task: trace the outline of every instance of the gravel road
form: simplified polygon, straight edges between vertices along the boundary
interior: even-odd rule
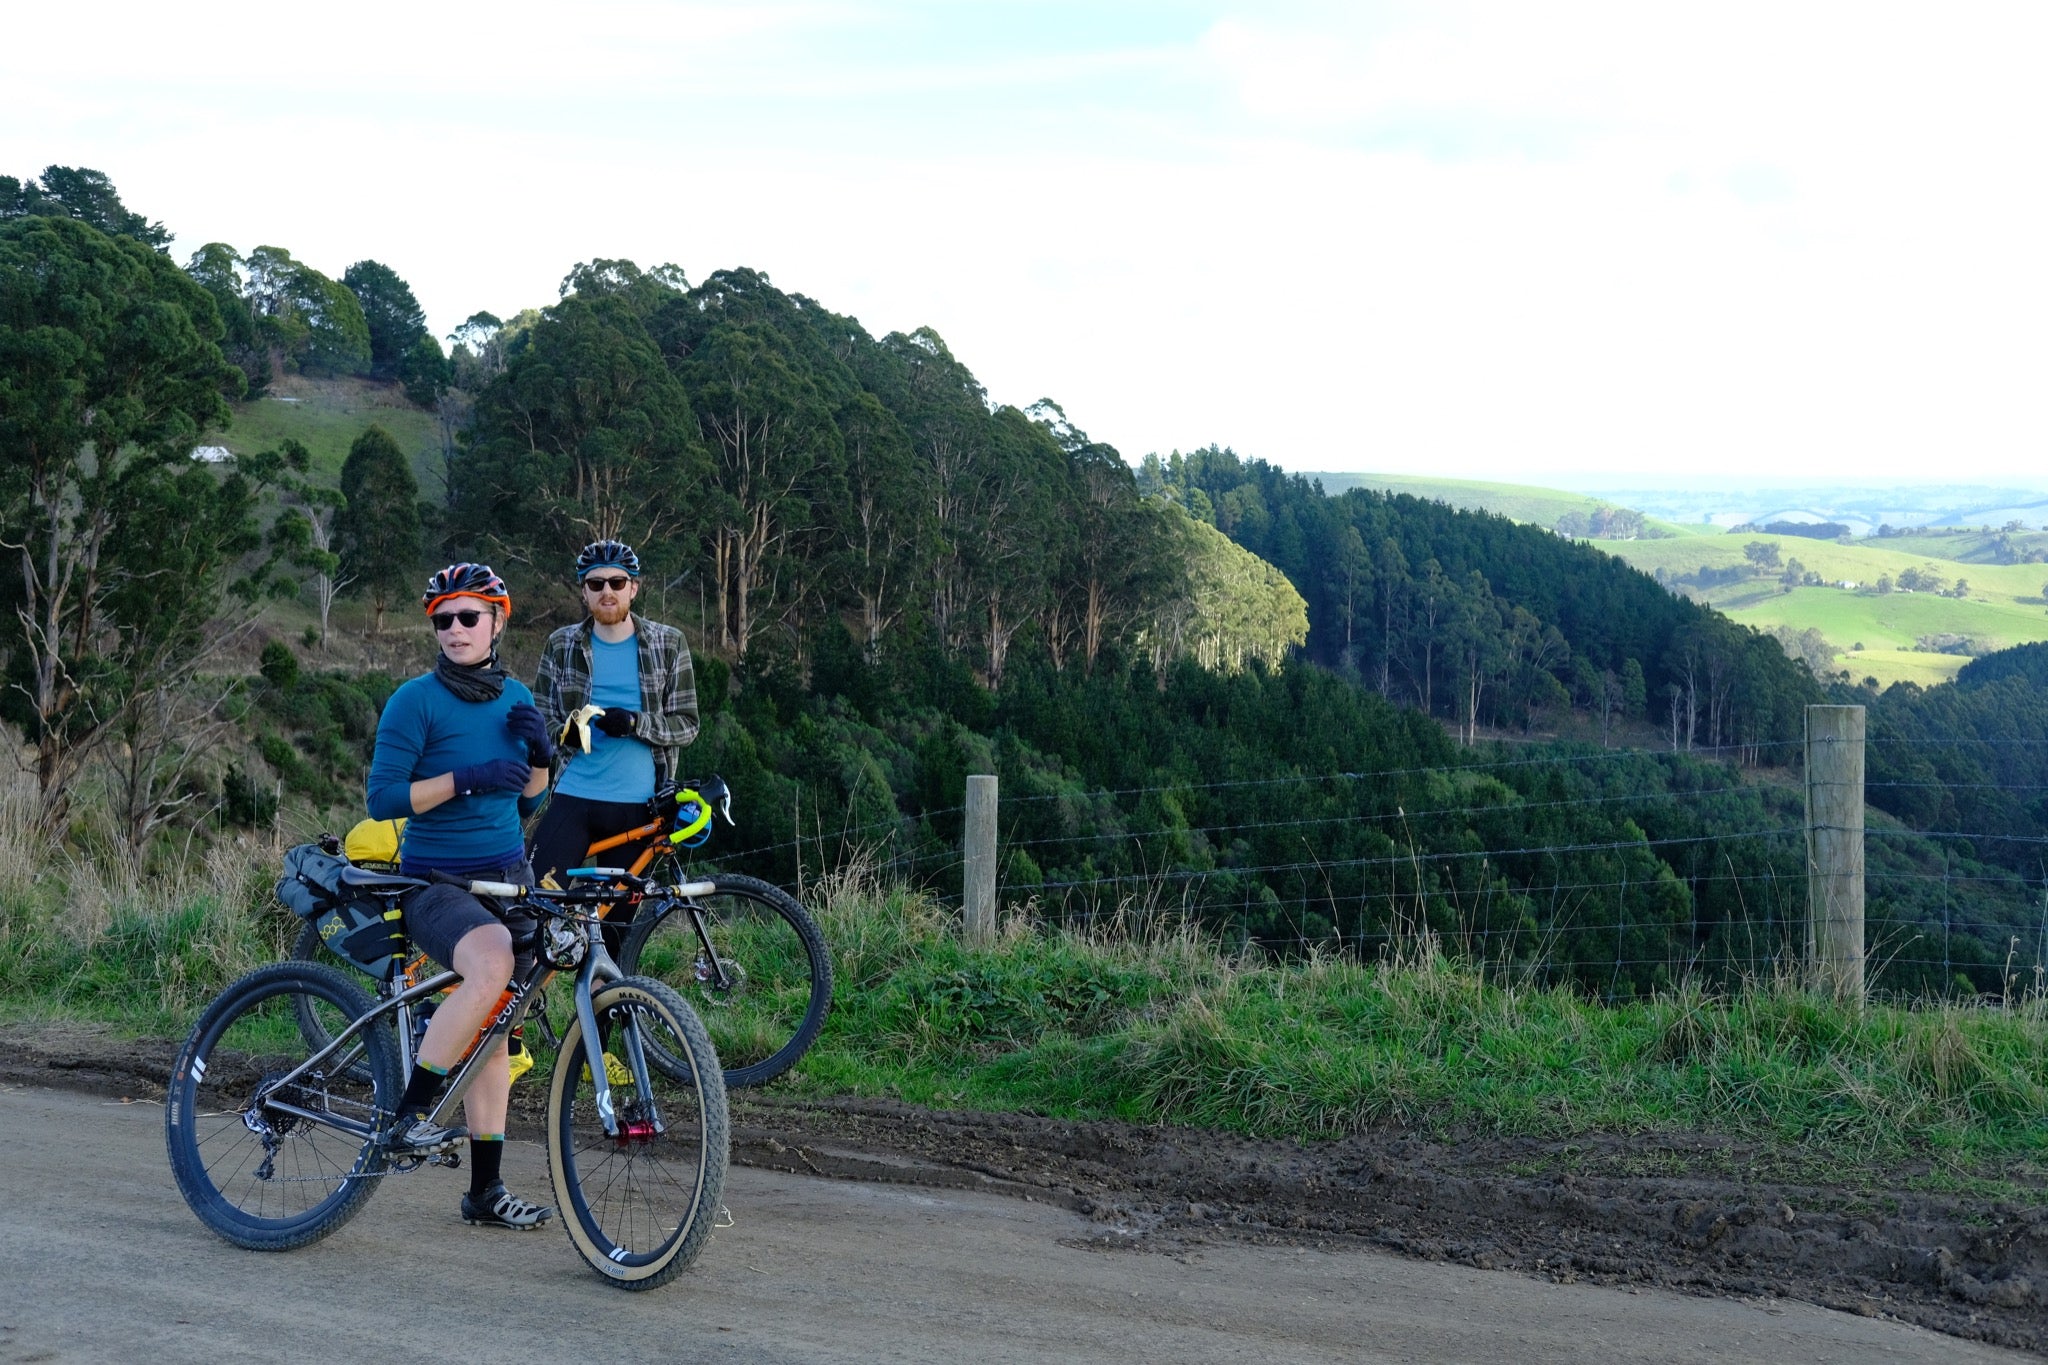
[[[571,1358],[767,1361],[1422,1361],[1778,1362],[2011,1361],[2031,1356],[1783,1299],[1718,1299],[1545,1280],[1354,1249],[1217,1244],[1168,1250],[1118,1249],[1117,1228],[1059,1206],[986,1191],[851,1181],[736,1166],[725,1195],[732,1219],[693,1268],[663,1290],[628,1295],[597,1280],[556,1230],[523,1235],[464,1227],[454,1215],[464,1176],[433,1169],[391,1180],[356,1220],[322,1244],[283,1255],[239,1251],[211,1237],[182,1203],[166,1169],[158,1104],[8,1084],[0,1088],[0,1362],[58,1360],[182,1361]],[[520,1193],[547,1194],[541,1148],[515,1140],[507,1157],[508,1180]]]

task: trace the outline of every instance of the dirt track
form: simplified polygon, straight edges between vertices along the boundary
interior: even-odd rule
[[[1780,1296],[2025,1350],[2048,1352],[2048,1208],[2008,1209],[1959,1198],[1908,1192],[1911,1172],[1855,1189],[1759,1169],[1754,1154],[1726,1141],[1665,1139],[1558,1144],[1498,1141],[1441,1146],[1398,1135],[1370,1134],[1318,1146],[1252,1142],[1213,1133],[999,1115],[929,1112],[884,1102],[804,1102],[735,1095],[735,1161],[761,1170],[1027,1197],[1089,1219],[1069,1242],[1103,1252],[1190,1254],[1233,1246],[1370,1247],[1487,1270],[1515,1270],[1559,1282],[1649,1287],[1728,1297]],[[119,1095],[158,1095],[172,1046],[107,1045],[88,1032],[11,1029],[0,1035],[0,1082],[58,1085]]]

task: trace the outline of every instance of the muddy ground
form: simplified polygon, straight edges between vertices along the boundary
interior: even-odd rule
[[[1329,1143],[1260,1142],[1207,1131],[920,1109],[881,1100],[809,1100],[734,1092],[734,1159],[749,1165],[827,1177],[981,1189],[1062,1205],[1086,1214],[1100,1230],[1086,1244],[1107,1254],[1178,1253],[1220,1242],[1371,1247],[1567,1282],[1653,1286],[1707,1295],[1785,1296],[1859,1314],[1890,1317],[1967,1338],[2048,1353],[2048,1194],[2023,1206],[1930,1191],[1927,1167],[1839,1172],[1796,1164],[1726,1138],[1681,1135],[1548,1141],[1488,1139],[1445,1144],[1398,1132],[1372,1132]],[[0,1028],[0,1083],[58,1085],[116,1096],[160,1096],[175,1044],[117,1041],[84,1027]]]

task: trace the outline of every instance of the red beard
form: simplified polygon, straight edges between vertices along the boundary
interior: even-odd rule
[[[606,605],[601,602],[593,604],[591,608],[592,614],[596,622],[603,625],[614,625],[624,622],[630,613],[630,607],[627,602],[615,599],[612,605]]]

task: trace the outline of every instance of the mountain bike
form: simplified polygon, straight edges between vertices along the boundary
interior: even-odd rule
[[[620,894],[599,909],[621,973],[661,980],[696,1005],[725,1067],[727,1088],[758,1086],[787,1072],[813,1045],[829,1014],[833,982],[830,952],[814,919],[792,895],[756,877],[716,873],[680,885],[636,891],[622,881]],[[713,813],[733,826],[729,791],[714,777],[691,786],[665,788],[650,802],[648,822],[590,846],[586,860],[611,859],[623,878],[641,878],[659,858],[701,846],[711,833]],[[329,952],[311,921],[301,931],[292,953],[294,959],[353,965]],[[552,1020],[538,1003],[530,1015],[544,1042],[553,1043]],[[308,1044],[324,1042],[316,1012],[302,1019]]]
[[[460,979],[452,970],[420,977],[405,968],[412,950],[401,944],[374,1000],[355,977],[331,966],[292,959],[261,968],[233,983],[204,1010],[178,1054],[166,1098],[166,1145],[179,1192],[207,1228],[239,1247],[286,1251],[321,1239],[356,1215],[381,1178],[429,1164],[459,1166],[458,1153],[395,1158],[377,1138],[395,1114],[432,999]],[[514,979],[458,1064],[431,1119],[448,1123],[496,1042],[520,1024],[540,988],[556,973],[574,972],[573,1008],[547,1089],[546,1129],[550,1177],[566,1231],[582,1258],[613,1285],[638,1291],[664,1284],[697,1257],[712,1232],[729,1158],[729,1120],[722,1072],[714,1047],[692,1008],[664,983],[634,976],[609,979],[607,955],[592,949],[600,907],[627,893],[645,896],[678,892],[623,873],[575,881],[564,891],[434,875],[434,879],[530,909],[541,918],[532,966]],[[351,892],[396,906],[401,895],[427,882],[351,867],[343,876]],[[309,1043],[300,1028],[302,1016],[316,1018],[325,1042]]]

